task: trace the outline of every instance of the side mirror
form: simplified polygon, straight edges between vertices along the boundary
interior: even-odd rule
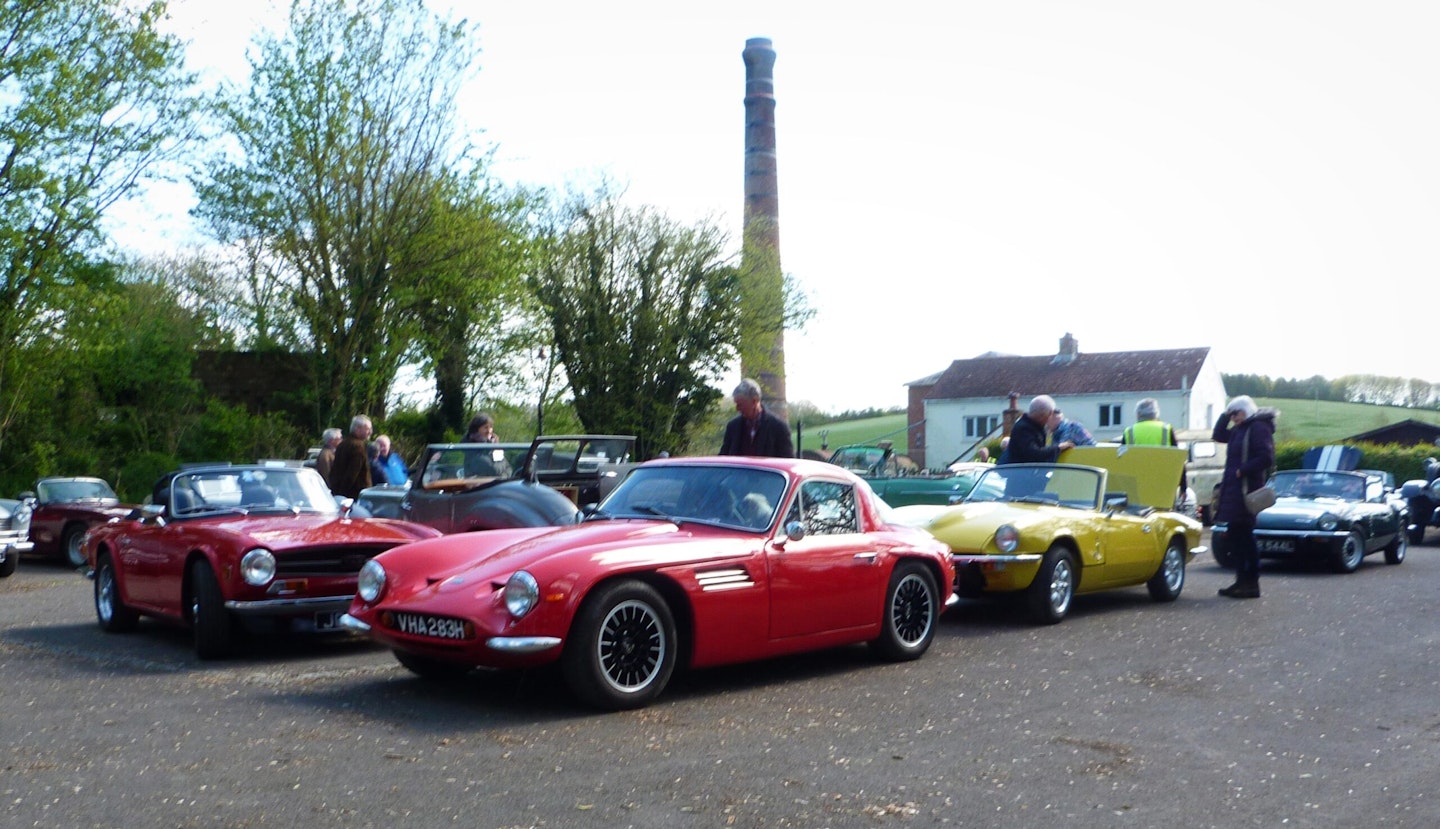
[[[1108,511],[1114,512],[1117,511],[1125,511],[1128,507],[1128,494],[1120,494],[1107,496],[1104,501],[1104,508]]]
[[[806,536],[806,529],[804,523],[798,520],[789,522],[785,526],[785,533],[788,540],[797,542],[803,540]]]

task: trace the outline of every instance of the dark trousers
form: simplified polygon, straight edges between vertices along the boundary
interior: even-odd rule
[[[1229,550],[1235,565],[1237,584],[1258,585],[1259,571],[1259,558],[1254,533],[1255,525],[1251,523],[1232,522],[1228,523],[1227,532]]]

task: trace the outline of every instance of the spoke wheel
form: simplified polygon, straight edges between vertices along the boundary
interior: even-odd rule
[[[1039,570],[1028,591],[1028,597],[1032,616],[1038,622],[1044,624],[1054,624],[1062,621],[1067,614],[1074,597],[1078,575],[1075,569],[1074,560],[1070,553],[1062,547],[1053,547],[1046,553]]]
[[[933,574],[922,564],[912,561],[899,563],[892,574],[886,596],[881,635],[870,643],[872,648],[884,658],[894,661],[915,660],[925,653],[933,640],[940,611],[940,592]]]
[[[1146,583],[1152,599],[1162,602],[1168,602],[1176,600],[1182,592],[1186,575],[1186,548],[1179,538],[1170,540],[1157,573]]]
[[[200,659],[214,659],[229,655],[234,649],[235,639],[234,622],[224,606],[223,595],[213,570],[208,560],[200,559],[190,569],[191,618],[196,652]]]
[[[625,581],[603,586],[586,599],[574,622],[562,661],[563,672],[571,692],[590,705],[607,710],[642,707],[657,697],[667,684],[676,663],[676,628],[668,605],[658,592],[642,582]]]
[[[94,599],[97,619],[102,630],[109,632],[125,632],[134,630],[138,623],[139,614],[125,604],[121,597],[114,564],[110,556],[102,554],[98,559],[94,581]]]
[[[71,567],[78,568],[84,567],[87,563],[83,547],[83,543],[86,527],[81,524],[72,524],[65,528],[62,540],[63,551],[66,561]]]
[[[1335,571],[1341,573],[1353,573],[1359,568],[1364,556],[1364,541],[1358,533],[1352,532],[1347,536],[1339,550],[1334,554],[1332,565]]]

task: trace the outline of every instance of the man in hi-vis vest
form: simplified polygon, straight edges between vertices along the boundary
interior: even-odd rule
[[[1138,445],[1178,446],[1171,424],[1159,420],[1159,404],[1155,398],[1145,398],[1136,404],[1136,423],[1126,428],[1121,437],[1121,444]],[[1182,490],[1188,487],[1186,474],[1182,471],[1180,486]]]

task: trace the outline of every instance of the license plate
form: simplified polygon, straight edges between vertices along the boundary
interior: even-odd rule
[[[1260,552],[1291,552],[1293,549],[1293,542],[1288,540],[1257,540],[1257,547]]]
[[[323,612],[314,614],[314,626],[317,631],[324,631],[337,629],[339,625],[340,612]]]
[[[463,620],[409,613],[393,613],[395,630],[408,634],[455,640],[467,638],[467,625]]]

